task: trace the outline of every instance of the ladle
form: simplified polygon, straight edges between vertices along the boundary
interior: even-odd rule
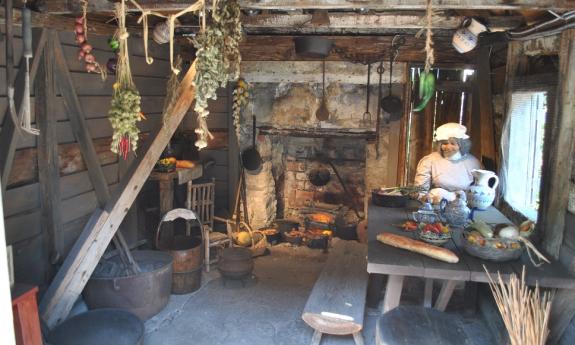
[[[391,56],[390,60],[389,77],[389,92],[387,96],[381,100],[381,106],[384,111],[390,114],[390,119],[395,120],[400,119],[403,108],[403,103],[401,99],[397,97],[392,95],[392,74],[393,66],[395,59],[397,55],[398,49],[404,42],[404,38],[400,36],[395,36],[392,42]],[[396,43],[396,39],[399,41]]]
[[[325,96],[325,59],[322,64],[322,100],[320,106],[316,112],[316,118],[320,121],[324,121],[328,120],[329,116],[329,111],[327,107],[327,104]]]

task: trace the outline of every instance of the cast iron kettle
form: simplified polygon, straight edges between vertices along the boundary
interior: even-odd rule
[[[253,119],[252,146],[244,150],[241,155],[243,165],[246,170],[251,171],[256,171],[261,167],[262,161],[261,157],[256,147],[255,141],[256,135],[256,118],[254,114]]]
[[[385,112],[389,113],[392,120],[396,120],[400,118],[403,110],[403,103],[401,99],[397,97],[392,95],[392,72],[394,61],[397,55],[398,49],[405,41],[404,37],[399,36],[395,36],[392,42],[392,50],[390,62],[389,75],[390,73],[389,82],[389,94],[381,100],[381,107]]]

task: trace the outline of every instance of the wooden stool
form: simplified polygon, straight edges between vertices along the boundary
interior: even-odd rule
[[[305,306],[302,318],[314,330],[311,345],[319,345],[323,333],[335,335],[352,335],[356,345],[364,345],[361,332],[363,325],[365,302],[368,278],[366,267],[366,258],[367,246],[353,241],[338,241],[330,252],[328,259],[320,276],[316,282]]]
[[[456,345],[465,344],[466,335],[462,328],[462,321],[460,317],[456,315],[449,314],[433,309],[416,306],[401,306],[385,313],[379,318],[376,329],[376,345],[403,345],[426,344]]]

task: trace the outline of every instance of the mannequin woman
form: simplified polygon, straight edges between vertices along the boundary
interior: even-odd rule
[[[466,127],[457,123],[446,123],[436,129],[435,133],[434,140],[438,145],[438,150],[424,157],[419,161],[416,172],[414,184],[423,191],[417,196],[421,200],[428,200],[434,203],[439,203],[444,198],[450,201],[455,199],[455,191],[462,190],[466,190],[473,182],[472,170],[481,168],[481,164],[477,158],[470,154],[471,144],[469,137],[466,133]]]

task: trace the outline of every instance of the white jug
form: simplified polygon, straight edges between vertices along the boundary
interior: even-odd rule
[[[495,191],[499,183],[499,178],[494,172],[486,170],[475,169],[471,171],[475,181],[473,185],[467,190],[467,202],[469,207],[481,210],[485,210],[493,203],[495,196]],[[489,181],[493,179],[495,180],[492,187],[489,186]]]
[[[472,18],[466,18],[463,22],[461,27],[455,33],[452,40],[452,44],[456,50],[460,53],[465,53],[470,51],[476,47],[479,34],[487,30],[486,26],[485,26],[478,21]]]

